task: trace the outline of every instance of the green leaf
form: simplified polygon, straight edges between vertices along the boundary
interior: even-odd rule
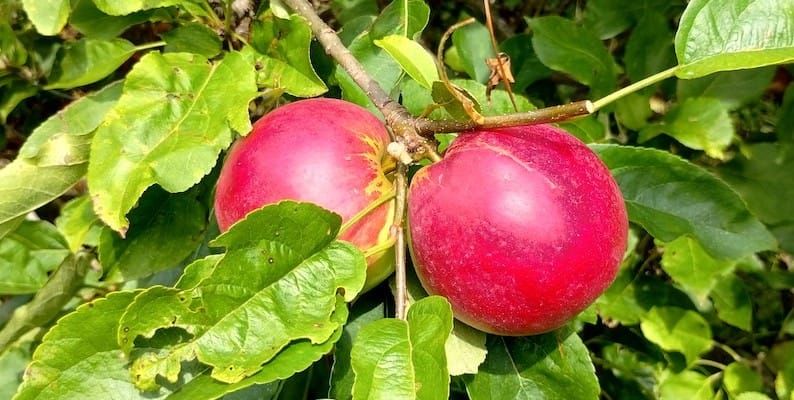
[[[99,393],[113,394],[113,396],[134,399],[140,398],[139,393],[132,383],[127,367],[127,362],[112,335],[107,334],[117,329],[119,319],[127,306],[135,297],[135,292],[114,292],[103,298],[79,307],[76,311],[59,320],[58,324],[47,333],[33,355],[33,361],[29,366],[14,400],[45,399],[80,399],[93,398]]]
[[[70,4],[69,0],[23,0],[22,4],[26,14],[37,30],[40,34],[51,36],[59,33],[66,23],[69,16],[70,8]]]
[[[758,392],[763,390],[763,383],[761,375],[748,365],[740,362],[733,362],[726,367],[723,372],[723,385],[729,395],[733,397],[745,392]]]
[[[214,30],[205,25],[197,23],[187,23],[162,34],[161,37],[166,43],[165,52],[187,52],[199,54],[207,58],[212,58],[220,53],[222,42]]]
[[[24,44],[19,39],[11,26],[8,22],[2,21],[4,22],[0,22],[0,54],[4,59],[6,66],[15,66],[19,67],[24,65],[28,59],[28,54]],[[1,76],[7,73],[5,70],[0,75]]]
[[[167,19],[167,13],[162,10],[143,11],[121,16],[114,16],[103,13],[96,6],[92,0],[72,0],[72,10],[69,20],[69,25],[87,37],[94,39],[98,39],[107,40],[115,38],[131,26],[148,21]]]
[[[673,49],[673,34],[670,30],[667,18],[657,13],[649,13],[639,21],[637,25],[632,31],[626,44],[624,59],[626,73],[632,82],[637,82],[660,71],[665,70],[675,65],[675,55]],[[645,91],[652,91],[653,87]]]
[[[99,245],[99,259],[105,271],[107,281],[116,282],[136,279],[175,266],[192,254],[202,241],[207,222],[207,210],[196,198],[196,194],[192,191],[181,194],[171,195],[157,187],[151,187],[142,197],[138,205],[130,214],[131,227],[124,238],[109,228],[105,228],[102,232]]]
[[[267,13],[254,22],[252,30],[253,48],[256,52],[250,51],[248,47],[244,48],[243,53],[256,67],[256,79],[258,85],[269,88],[282,89],[292,95],[300,97],[311,97],[318,96],[326,92],[327,88],[323,80],[319,78],[312,65],[310,55],[310,47],[312,39],[311,29],[305,19],[297,15],[293,15],[287,20],[275,18],[271,13]]]
[[[640,130],[647,126],[648,119],[654,114],[650,107],[651,95],[643,92],[636,92],[626,96],[616,102],[615,115],[619,122],[626,127],[633,130]]]
[[[749,332],[752,328],[753,306],[751,297],[745,285],[739,278],[734,275],[727,275],[719,280],[710,295],[718,316],[721,320],[729,324]]]
[[[602,296],[597,299],[596,308],[599,314],[605,320],[618,322],[624,325],[637,325],[649,310],[655,306],[695,307],[688,296],[668,283],[657,278],[634,276],[638,273],[630,268],[622,268],[615,281]]]
[[[58,197],[81,179],[85,173],[91,134],[121,93],[121,84],[112,84],[102,90],[74,102],[47,120],[34,130],[20,150],[18,158],[0,170],[0,227],[28,213]]]
[[[706,320],[697,312],[674,307],[653,307],[643,318],[640,325],[642,332],[647,339],[667,351],[681,352],[689,365],[693,364],[701,354],[709,350],[712,346],[711,328]]]
[[[779,343],[772,347],[765,362],[776,374],[775,383],[775,391],[779,399],[790,399],[792,394],[794,394],[794,341],[787,341]]]
[[[591,0],[586,3],[584,11],[584,21],[587,26],[598,34],[599,39],[609,39],[619,34],[629,28],[638,19],[646,15],[663,13],[672,3],[666,0],[642,0],[628,3],[621,0]]]
[[[735,397],[736,400],[772,400],[770,397],[763,393],[757,392],[746,392],[740,394]]]
[[[251,129],[248,113],[248,103],[256,94],[253,68],[239,53],[231,52],[221,61],[212,64],[199,55],[179,53],[167,54],[149,53],[142,58],[127,76],[123,95],[97,131],[91,147],[91,160],[88,170],[88,184],[97,215],[113,229],[122,233],[126,231],[128,223],[125,216],[148,187],[156,183],[170,192],[181,192],[191,187],[212,169],[220,152],[231,144],[233,132],[246,133]]]
[[[465,324],[455,320],[450,334],[445,344],[445,351],[449,375],[454,376],[466,374],[476,374],[480,365],[484,362],[487,354],[486,341],[486,334]],[[408,303],[411,304],[429,296],[422,286],[418,278],[413,271],[409,270],[406,277],[407,295]],[[390,288],[394,296],[396,292],[394,281],[390,281]]]
[[[61,56],[55,66],[52,74],[45,89],[68,89],[85,85],[96,82],[109,75],[135,53],[136,47],[131,43],[123,39],[102,40],[92,39],[82,39],[65,47]]]
[[[701,78],[689,80],[678,80],[677,85],[677,95],[680,100],[697,97],[706,97],[719,99],[727,109],[733,110],[745,104],[759,99],[772,79],[775,71],[775,67],[767,67],[751,70],[729,71],[712,74]]]
[[[379,3],[375,0],[331,0],[330,6],[338,20],[342,24],[346,24],[356,18],[363,16],[376,16],[379,11]]]
[[[8,234],[0,240],[0,294],[15,294],[34,293],[47,281],[48,273],[56,269],[66,258],[70,254],[65,241],[53,225],[45,221],[23,221],[16,230]]]
[[[611,170],[621,189],[627,208],[630,220],[640,225],[656,238],[668,243],[683,235],[693,235],[709,254],[717,258],[736,259],[763,250],[775,248],[775,239],[766,229],[746,208],[740,197],[724,183],[701,168],[669,153],[652,149],[611,145],[590,145]]]
[[[395,0],[388,4],[383,10],[372,25],[370,36],[372,40],[380,39],[390,35],[402,35],[410,39],[416,39],[428,23],[430,10],[426,3],[422,0]]]
[[[707,297],[723,275],[729,273],[735,267],[735,262],[713,258],[707,253],[696,240],[686,236],[682,236],[664,246],[664,251],[662,256],[661,265],[665,272],[688,293],[694,296],[701,304],[705,303]]]
[[[578,81],[592,88],[591,97],[598,98],[607,94],[615,88],[616,82],[614,61],[601,41],[589,30],[579,27],[569,20],[558,16],[549,16],[530,19],[529,24],[533,32],[532,42],[536,53],[541,61],[551,69],[569,74]]]
[[[681,66],[676,72],[678,77],[686,79],[695,78],[719,71],[753,68],[794,61],[794,34],[791,33],[794,28],[794,3],[787,0],[694,0],[689,3],[681,18],[675,41],[676,55]]]
[[[488,79],[490,74],[490,70],[486,63],[486,60],[495,56],[487,28],[479,22],[475,22],[456,30],[452,35],[452,41],[454,46],[466,72],[470,78],[480,83],[485,83]]]
[[[335,343],[339,340],[343,328],[339,327],[326,342],[315,344],[308,341],[300,341],[292,343],[281,351],[272,359],[263,365],[261,371],[238,382],[230,384],[216,380],[206,374],[198,376],[180,388],[174,393],[168,396],[168,400],[179,400],[214,399],[222,397],[228,393],[233,393],[257,385],[261,385],[286,379],[307,368],[333,350]],[[333,317],[342,325],[347,317],[347,310],[342,306]]]
[[[635,383],[639,390],[645,394],[645,398],[657,398],[653,394],[657,385],[657,377],[659,376],[664,365],[662,355],[634,349],[631,347],[617,343],[610,343],[605,345],[602,351],[602,358],[605,362],[605,367],[609,368],[615,376],[620,378],[618,391],[622,391],[631,387],[629,383]],[[610,382],[606,379],[602,379],[600,383],[604,386]],[[604,387],[605,392],[610,389]],[[634,398],[643,398],[635,395]]]
[[[351,351],[356,338],[363,327],[377,320],[383,319],[386,313],[385,304],[380,295],[371,294],[358,299],[352,306],[350,316],[345,326],[341,337],[334,347],[333,359],[334,359],[331,375],[329,397],[338,400],[347,400],[352,399],[352,390],[355,377],[351,364]]]
[[[777,118],[778,118],[776,127],[778,138],[789,146],[794,145],[794,85],[789,85],[784,94],[783,100],[778,111]]]
[[[457,376],[467,374],[477,374],[480,366],[484,363],[487,355],[486,341],[487,337],[484,333],[456,320],[455,319],[452,332],[445,345],[445,350],[447,357],[447,362],[450,376]]]
[[[83,286],[85,276],[92,258],[88,254],[79,253],[75,255],[69,255],[60,265],[55,272],[50,275],[45,285],[39,289],[29,302],[14,309],[12,316],[0,331],[0,349],[5,349],[31,330],[46,325],[62,312],[65,305],[72,300],[79,288]]]
[[[392,399],[447,399],[449,394],[449,377],[445,353],[443,347],[452,329],[453,319],[450,305],[443,297],[431,296],[413,303],[408,310],[407,321],[392,319],[384,319],[378,320],[362,328],[354,342],[351,357],[352,368],[355,374],[355,381],[353,387],[353,399],[387,398]]]
[[[640,133],[640,141],[645,141],[659,133],[666,133],[673,137],[683,144],[692,149],[703,150],[711,157],[722,159],[726,158],[724,151],[730,146],[734,136],[734,128],[726,107],[718,99],[708,98],[688,98],[669,112],[662,123],[649,126]]]
[[[25,81],[16,79],[5,85],[0,85],[3,90],[0,94],[0,122],[5,123],[7,118],[14,109],[24,100],[38,93],[39,88]]]
[[[85,195],[73,199],[65,204],[55,222],[56,226],[66,240],[72,252],[77,252],[85,244],[92,246],[98,245],[99,237],[101,230],[101,224],[93,209],[89,196]]]
[[[794,201],[781,201],[781,199],[794,199],[794,176],[791,172],[794,168],[794,157],[791,151],[786,149],[784,145],[772,143],[761,143],[748,146],[745,151],[746,155],[738,155],[729,163],[717,169],[718,174],[740,193],[751,211],[770,227],[772,231],[778,238],[783,249],[790,252],[794,252],[794,233],[791,229],[794,225]]]
[[[341,222],[339,216],[307,203],[282,202],[251,213],[214,241],[212,245],[226,247],[226,253],[221,257],[210,256],[212,262],[203,264],[203,279],[190,279],[196,286],[171,288],[155,286],[138,295],[122,317],[117,340],[125,352],[130,352],[138,337],[151,338],[162,328],[178,328],[190,334],[189,340],[156,353],[148,353],[136,359],[131,367],[137,386],[151,391],[159,386],[154,380],[159,374],[172,383],[178,381],[181,362],[195,359],[212,368],[211,377],[222,382],[235,383],[258,372],[281,351],[296,341],[317,345],[328,341],[340,329],[347,317],[346,302],[352,301],[363,287],[366,269],[363,255],[350,244],[334,241]]]
[[[467,392],[472,400],[501,399],[572,399],[583,400],[599,398],[600,388],[587,348],[575,333],[563,329],[542,335],[516,338],[492,336],[488,336],[488,355],[478,374],[465,377]]]
[[[98,9],[104,13],[110,15],[126,15],[134,12],[156,8],[160,8],[178,5],[183,5],[191,2],[191,0],[129,0],[125,1],[109,0],[93,0]]]
[[[687,370],[675,375],[668,376],[661,384],[659,388],[660,400],[678,400],[682,399],[699,400],[713,400],[714,392],[711,386],[711,381],[705,376],[694,371]]]
[[[382,49],[376,46],[373,41],[389,35],[398,34],[413,38],[420,33],[427,23],[429,16],[429,8],[422,0],[395,0],[387,6],[373,23],[370,32],[364,31],[352,41],[348,47],[351,52],[369,74],[386,92],[391,94],[396,89],[403,74],[401,66],[391,56]],[[379,113],[365,92],[357,85],[343,68],[337,67],[334,76],[342,91],[342,98],[368,108],[372,112]]]
[[[24,341],[4,350],[0,357],[0,398],[11,399],[21,383],[25,368],[31,359],[32,352],[31,348],[33,344],[29,341]]]
[[[439,76],[433,56],[418,43],[404,36],[396,35],[390,35],[374,41],[375,45],[385,50],[394,60],[398,62],[404,71],[421,85],[426,88],[430,89],[433,82],[438,80]]]
[[[565,122],[560,124],[560,127],[564,129],[581,140],[586,143],[591,143],[603,141],[607,138],[607,132],[605,126],[594,116],[588,116],[590,117],[580,118],[570,121]]]
[[[397,62],[382,49],[376,46],[372,41],[369,35],[365,33],[355,39],[348,48],[374,80],[388,93],[396,88],[402,75],[402,69]],[[374,112],[378,112],[367,95],[352,79],[344,69],[337,67],[335,71],[335,77],[342,91],[342,98],[365,107]]]

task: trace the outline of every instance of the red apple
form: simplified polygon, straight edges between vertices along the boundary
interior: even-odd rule
[[[294,102],[278,108],[256,122],[251,133],[236,143],[228,154],[217,184],[215,202],[215,211],[220,228],[224,230],[250,212],[263,206],[285,200],[311,202],[339,214],[345,222],[392,189],[392,184],[384,174],[382,164],[390,159],[385,150],[390,139],[384,125],[368,111],[354,104],[335,99],[312,99]],[[378,207],[356,222],[339,236],[366,251],[388,240],[394,212],[394,200]],[[366,290],[385,279],[393,271],[394,257],[390,247],[369,256]]]
[[[487,332],[512,336],[538,334],[561,327],[593,302],[613,281],[627,245],[627,215],[620,191],[607,168],[588,147],[561,129],[546,125],[480,131],[459,135],[442,160],[422,169],[413,178],[408,197],[411,252],[418,275],[427,292],[447,297],[458,320]]]

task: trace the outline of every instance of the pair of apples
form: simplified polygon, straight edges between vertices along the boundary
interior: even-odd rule
[[[461,134],[445,153],[443,160],[417,171],[410,184],[407,213],[411,254],[418,277],[427,292],[447,297],[458,319],[478,329],[500,335],[527,335],[547,332],[565,324],[594,301],[614,279],[626,247],[628,223],[622,195],[606,167],[581,141],[548,124],[478,131]],[[301,100],[276,109],[255,123],[252,133],[236,143],[226,158],[216,189],[215,210],[222,231],[255,209],[284,200],[311,202],[335,212],[346,222],[393,191],[383,166],[393,164],[385,150],[390,138],[383,124],[368,111],[354,104],[332,99]],[[390,240],[390,230],[394,217],[394,199],[375,208],[341,232],[340,237],[366,251]],[[394,250],[389,248],[368,253],[367,289],[377,285],[393,272]]]

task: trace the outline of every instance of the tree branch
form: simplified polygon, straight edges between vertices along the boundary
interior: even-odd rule
[[[483,122],[479,124],[473,121],[441,120],[436,121],[423,118],[417,119],[415,123],[417,131],[424,136],[440,133],[446,133],[463,132],[478,129],[498,128],[558,122],[590,114],[594,111],[593,103],[588,100],[578,101],[578,102],[543,108],[526,112],[495,116],[484,117]]]

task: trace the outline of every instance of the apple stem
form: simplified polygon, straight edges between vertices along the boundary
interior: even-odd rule
[[[594,102],[593,103],[593,111],[596,111],[613,102],[620,99],[625,96],[638,91],[673,76],[680,66],[675,66],[634,83],[610,94]]]
[[[393,189],[384,193],[376,199],[370,203],[363,209],[353,216],[347,221],[340,226],[339,235],[342,235],[355,224],[370,213],[383,204],[395,198],[395,190]]]
[[[373,246],[363,251],[365,258],[368,258],[394,246],[396,242],[396,240],[393,236],[386,241],[382,243]]]
[[[404,227],[404,217],[406,209],[407,191],[407,165],[399,162],[395,178],[396,197],[395,218],[392,227],[392,234],[396,241],[395,250],[395,315],[398,319],[406,320],[407,298],[406,259],[406,245]]]

